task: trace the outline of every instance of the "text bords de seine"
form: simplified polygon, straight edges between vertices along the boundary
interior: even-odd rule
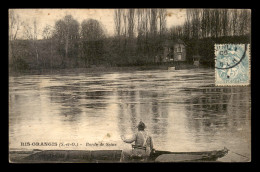
[[[53,147],[57,146],[61,147],[66,146],[66,147],[71,146],[77,146],[75,147],[84,145],[87,146],[116,146],[116,144],[114,143],[106,143],[108,142],[104,143],[103,142],[97,143],[91,143],[87,142],[84,144],[79,143],[75,142],[66,142],[68,143],[62,142],[57,143],[59,142],[21,142],[21,146],[55,146]]]

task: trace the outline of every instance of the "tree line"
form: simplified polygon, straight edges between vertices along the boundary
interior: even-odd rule
[[[251,10],[242,9],[244,10],[238,9],[186,9],[186,17],[185,21],[183,25],[174,26],[169,29],[169,36],[172,38],[179,38],[185,41],[187,48],[187,55],[191,60],[193,55],[199,55],[202,57],[201,61],[209,61],[214,64],[214,44],[219,43],[250,43],[251,25]]]
[[[250,10],[224,9],[187,9],[184,25],[174,26],[169,29],[166,28],[167,9],[114,9],[114,20],[115,32],[114,36],[107,36],[104,26],[98,20],[90,19],[86,19],[79,23],[72,15],[68,15],[57,21],[54,26],[46,25],[41,33],[38,30],[39,23],[35,20],[30,24],[26,21],[22,21],[19,15],[10,10],[9,15],[9,62],[14,69],[19,68],[23,69],[28,68],[56,68],[79,67],[89,67],[95,65],[118,66],[153,64],[162,62],[161,56],[164,50],[164,44],[167,39],[180,39],[184,40],[189,51],[188,56],[191,56],[200,52],[207,58],[214,59],[212,56],[212,50],[208,51],[210,46],[202,40],[212,41],[209,43],[214,43],[218,40],[222,40],[234,38],[246,38],[246,42],[249,38],[245,36],[250,34],[251,17]],[[17,33],[22,31],[25,40],[17,39]],[[43,39],[37,39],[40,33]]]
[[[114,43],[115,51],[114,56],[118,57],[118,60],[125,61],[121,63],[142,64],[154,63],[158,60],[155,57],[162,53],[163,49],[163,44],[166,37],[167,32],[166,23],[166,16],[167,12],[166,9],[116,9],[114,17],[115,27],[115,37]]]
[[[175,26],[170,29],[171,35],[179,37],[186,39],[201,39],[210,37],[211,38],[216,38],[226,36],[240,36],[249,34],[251,31],[251,14],[250,10],[228,9],[186,9],[186,18],[185,23],[181,26]]]

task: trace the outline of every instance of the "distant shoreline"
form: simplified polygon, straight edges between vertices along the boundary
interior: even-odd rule
[[[85,68],[69,68],[41,69],[37,69],[25,70],[15,71],[11,69],[9,69],[9,75],[13,76],[23,74],[49,74],[61,74],[80,73],[98,73],[117,72],[131,72],[135,71],[152,70],[168,70],[169,65],[170,66],[174,66],[175,65],[166,64],[162,65],[152,65],[132,66],[113,67],[109,66],[96,66]],[[199,65],[201,66],[197,67],[191,64],[182,64],[178,66],[176,66],[176,70],[182,70],[199,68],[208,69],[212,68],[212,67],[204,65]]]

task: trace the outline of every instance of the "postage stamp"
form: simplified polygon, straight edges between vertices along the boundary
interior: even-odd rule
[[[250,83],[250,44],[215,44],[215,85],[218,86],[234,86],[249,85]]]

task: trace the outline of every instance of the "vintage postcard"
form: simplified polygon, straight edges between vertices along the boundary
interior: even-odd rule
[[[251,162],[251,58],[251,9],[194,9],[154,8],[136,9],[9,9],[9,121],[9,163],[155,163],[178,162]]]

